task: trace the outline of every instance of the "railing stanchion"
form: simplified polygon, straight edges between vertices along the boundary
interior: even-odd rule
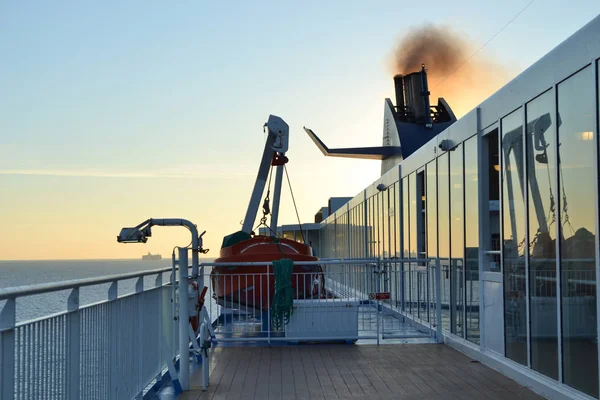
[[[80,387],[80,356],[81,346],[79,300],[79,288],[77,287],[72,289],[67,301],[67,310],[68,312],[66,320],[67,338],[66,336],[67,350],[66,358],[67,396],[68,399],[79,399],[80,395],[79,391]]]
[[[440,259],[436,258],[435,266],[436,270],[435,270],[436,298],[436,341],[439,343],[443,343],[442,324],[442,313],[441,306],[442,308],[441,295],[441,270]]]
[[[188,248],[179,248],[179,343],[180,365],[180,383],[183,391],[189,390],[189,352],[188,327],[188,292],[187,288],[188,274]]]
[[[267,324],[268,344],[270,347],[271,343],[271,329],[270,298],[270,278],[269,274],[270,270],[270,266],[271,265],[267,264],[267,300]]]
[[[5,400],[13,399],[14,395],[15,375],[15,335],[16,313],[16,302],[15,297],[7,300],[0,310],[0,383],[3,383],[0,387],[0,399]]]

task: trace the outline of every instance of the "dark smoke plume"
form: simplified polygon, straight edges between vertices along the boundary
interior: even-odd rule
[[[422,63],[426,65],[432,104],[437,103],[437,97],[444,97],[459,118],[509,81],[507,71],[491,58],[481,51],[473,56],[477,49],[471,42],[448,27],[426,24],[412,29],[400,39],[393,55],[392,68],[394,74],[405,74],[420,71]]]
[[[468,58],[469,45],[457,35],[446,28],[430,25],[426,25],[414,29],[401,39],[395,53],[396,73],[406,74],[420,70],[422,64],[426,65],[428,69],[435,71],[436,75],[443,74],[450,74],[463,62]]]

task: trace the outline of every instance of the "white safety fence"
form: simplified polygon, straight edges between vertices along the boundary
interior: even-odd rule
[[[291,291],[294,298],[290,315],[277,313],[276,289],[277,285],[272,263],[203,263],[200,268],[205,271],[204,279],[214,301],[207,304],[209,314],[215,319],[216,340],[223,342],[265,341],[270,342],[354,341],[366,339],[376,340],[430,337],[441,341],[441,308],[437,307],[440,287],[439,261],[434,259],[412,260],[342,259],[311,262],[296,262],[291,282]],[[211,267],[219,267],[211,274]]]
[[[178,333],[173,313],[174,277],[167,274],[172,268],[155,270],[82,280],[5,289],[0,290],[0,399],[128,399],[140,397],[149,385],[160,380],[168,361],[164,360],[166,353],[173,360],[178,353]],[[52,293],[69,290],[65,311],[33,320],[16,323],[16,305],[19,299],[44,293]],[[110,284],[104,301],[84,306],[80,304],[80,288],[98,285]],[[136,279],[134,293],[118,296],[119,281]],[[155,277],[154,286],[144,288],[144,279]]]

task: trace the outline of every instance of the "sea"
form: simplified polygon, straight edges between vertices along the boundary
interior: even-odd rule
[[[97,260],[55,260],[33,261],[0,261],[0,290],[7,288],[106,276],[171,267],[171,258],[159,260],[125,259]],[[41,294],[18,298],[16,302],[16,313],[17,323],[27,321],[51,314],[65,311],[70,290]],[[80,288],[80,306],[106,300],[108,296],[109,283]],[[134,292],[136,279],[130,279],[118,282],[118,296]],[[156,275],[144,277],[144,288],[154,287],[156,283]],[[170,279],[170,273],[162,273],[163,284]],[[0,309],[4,303],[0,300]]]

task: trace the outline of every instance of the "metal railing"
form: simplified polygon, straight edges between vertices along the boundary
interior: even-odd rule
[[[0,399],[80,399],[115,399],[140,397],[149,384],[161,379],[162,373],[167,363],[164,359],[165,353],[174,358],[178,353],[177,331],[171,303],[175,278],[172,273],[167,282],[163,282],[163,273],[172,272],[171,268],[160,269],[88,279],[4,289],[0,289]],[[54,293],[68,290],[66,309],[62,312],[23,322],[17,322],[16,316],[17,300],[44,293]],[[105,300],[87,305],[80,304],[80,288],[109,284]],[[120,281],[136,279],[134,293],[118,296],[118,290]],[[144,278],[155,276],[154,287],[144,287]]]
[[[189,332],[180,332],[181,321],[175,322],[177,310],[176,280],[172,267],[154,270],[73,281],[4,289],[0,290],[0,399],[60,398],[77,399],[102,399],[141,398],[152,385],[162,384],[168,367],[171,379],[178,380],[174,359],[190,344],[179,342],[194,335],[186,321]],[[213,333],[218,341],[341,341],[402,339],[411,338],[432,338],[441,342],[442,301],[441,288],[442,271],[439,260],[402,260],[347,259],[304,262],[292,274],[293,308],[290,315],[279,315],[281,324],[274,324],[272,305],[275,288],[275,276],[272,263],[221,264],[203,263],[199,276],[188,277],[208,286],[208,296],[201,320],[202,348],[193,340],[191,352],[202,353],[204,376],[208,371],[208,341]],[[41,294],[56,294],[67,290],[65,309],[58,313],[21,322],[17,320],[17,302]],[[85,305],[80,300],[80,289],[91,287],[105,291],[105,300]],[[243,274],[210,272],[210,266],[242,267],[255,266],[258,270]],[[119,295],[120,282],[135,280],[133,292]],[[183,357],[180,366],[184,369],[190,357]],[[189,375],[180,375],[182,389]],[[143,281],[153,279],[154,285],[145,285]],[[203,387],[209,384],[206,376]]]
[[[216,339],[223,342],[230,341],[303,342],[336,340],[349,341],[368,339],[376,341],[395,338],[418,338],[431,337],[441,341],[441,309],[438,305],[440,282],[439,261],[434,259],[412,260],[344,259],[329,259],[313,262],[298,262],[292,275],[293,306],[289,319],[279,326],[271,322],[278,317],[271,314],[276,283],[272,263],[261,262],[247,263],[203,263],[200,267],[220,267],[203,276],[213,301],[207,304],[208,312],[215,321]],[[242,273],[236,272],[245,267]],[[207,271],[211,268],[200,268]]]

